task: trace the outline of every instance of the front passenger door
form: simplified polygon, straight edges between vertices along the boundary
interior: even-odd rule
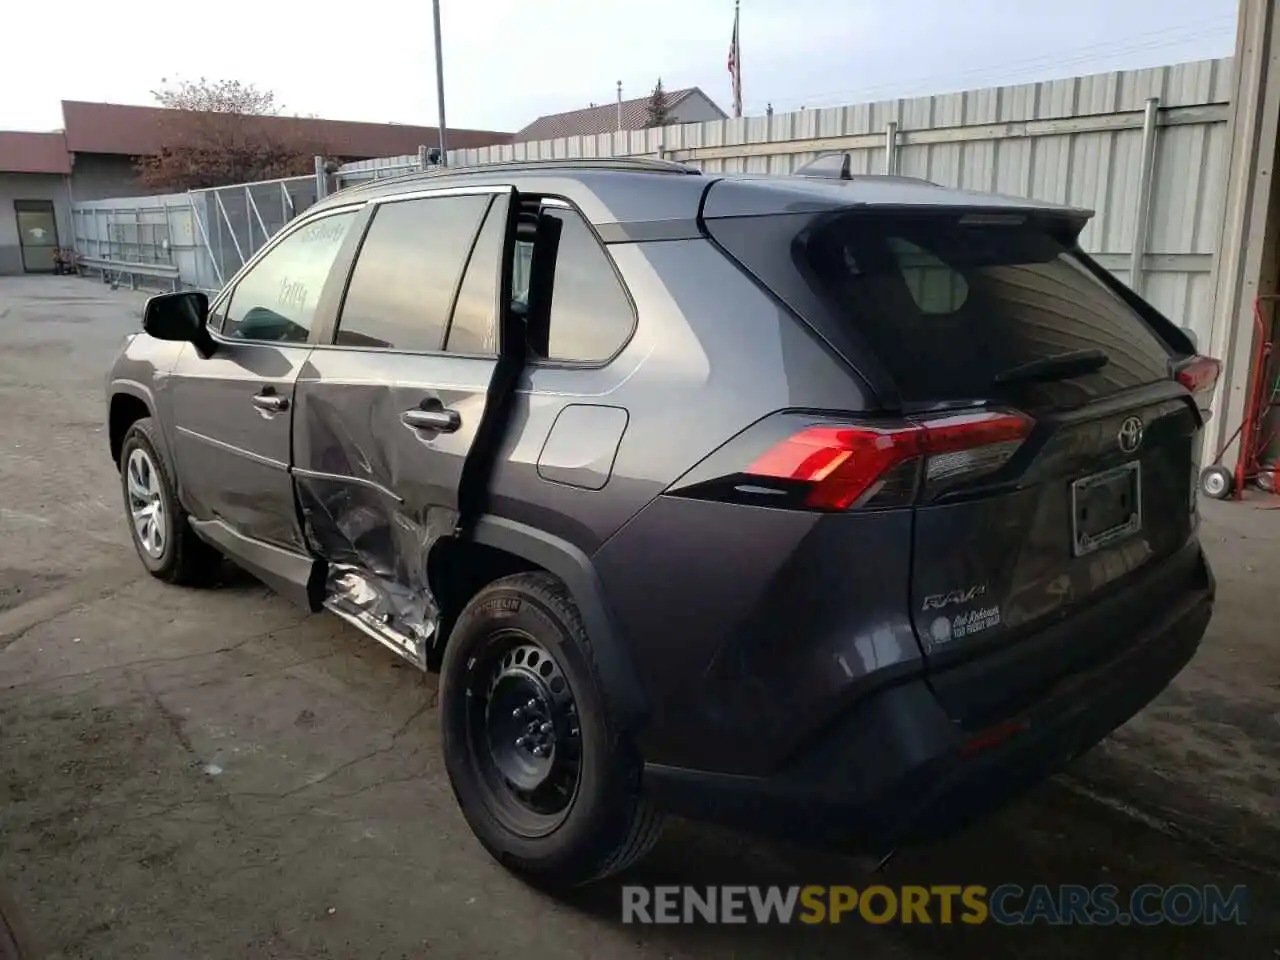
[[[312,349],[309,331],[336,295],[328,291],[331,269],[359,212],[354,208],[302,222],[272,245],[213,306],[209,328],[216,345],[212,357],[201,357],[191,344],[183,349],[171,378],[175,454],[184,504],[195,519],[225,525],[236,537],[266,543],[298,553],[307,552],[299,525],[290,474],[292,409],[295,381]],[[235,553],[222,539],[219,547]]]

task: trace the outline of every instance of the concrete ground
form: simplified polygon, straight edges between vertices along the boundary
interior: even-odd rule
[[[932,849],[903,851],[876,880],[888,884],[1113,883],[1126,891],[1141,883],[1249,885],[1253,910],[1249,925],[1099,929],[844,925],[811,930],[728,927],[636,927],[619,923],[620,883],[868,883],[867,863],[769,844],[696,825],[674,823],[651,857],[628,875],[559,902],[534,892],[497,867],[474,842],[452,799],[439,754],[434,685],[333,617],[305,615],[247,579],[207,592],[164,587],[146,577],[130,549],[103,427],[102,376],[123,333],[136,328],[142,297],[71,277],[0,280],[0,749],[0,896],[41,953],[56,958],[184,958],[617,957],[622,958],[765,957],[1267,957],[1280,956],[1280,819],[1280,612],[1274,571],[1280,560],[1280,511],[1265,511],[1266,501],[1206,506],[1205,536],[1220,582],[1220,607],[1201,652],[1166,695],[1069,771],[980,827]]]

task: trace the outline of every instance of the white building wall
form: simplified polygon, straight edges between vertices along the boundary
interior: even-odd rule
[[[674,123],[691,123],[717,120],[723,118],[723,112],[708,98],[699,92],[695,91],[679,102],[671,112],[671,118]]]

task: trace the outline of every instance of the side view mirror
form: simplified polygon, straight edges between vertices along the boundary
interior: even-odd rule
[[[1199,350],[1198,336],[1195,330],[1188,326],[1183,326],[1179,328],[1183,334],[1190,340],[1193,348],[1197,351]]]
[[[209,309],[208,295],[199,291],[182,291],[152,296],[145,304],[143,316],[143,328],[148,335],[160,340],[193,343],[204,357],[213,353],[213,342],[206,328]]]

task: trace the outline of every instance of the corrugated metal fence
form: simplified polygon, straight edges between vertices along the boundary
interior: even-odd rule
[[[1170,316],[1208,337],[1211,311],[1213,256],[1220,230],[1228,155],[1227,106],[1232,88],[1231,61],[1226,59],[925,97],[449,152],[450,167],[527,159],[664,156],[714,172],[788,173],[824,152],[849,151],[855,173],[893,172],[923,177],[945,185],[995,191],[1091,208],[1097,213],[1082,237],[1083,246]],[[193,214],[193,227],[207,231],[203,241],[222,276],[180,274],[182,282],[200,287],[218,284],[272,232],[276,221],[255,217],[249,203],[228,205],[228,190],[253,195],[281,187],[252,185],[191,193]],[[405,172],[424,162],[421,154],[346,164],[337,175],[341,184]],[[129,201],[77,205],[77,224],[91,221],[81,210]],[[143,198],[144,204],[172,198]]]
[[[892,172],[922,177],[944,185],[1030,197],[1093,209],[1097,213],[1081,237],[1082,246],[1171,317],[1208,338],[1211,310],[1213,256],[1220,228],[1228,158],[1227,119],[1232,80],[1230,58],[1005,87],[823,109],[449,152],[451,166],[529,159],[651,155],[685,161],[710,172],[788,173],[825,152],[849,151],[854,173]]]

